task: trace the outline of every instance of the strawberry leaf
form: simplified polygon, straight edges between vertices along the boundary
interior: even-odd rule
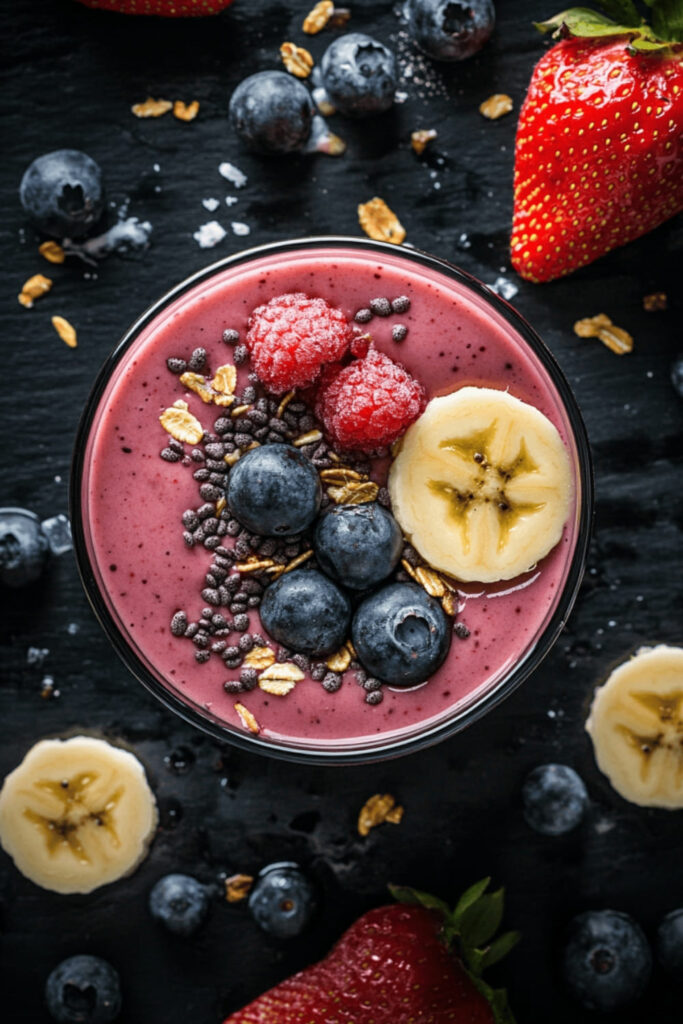
[[[617,23],[629,26],[636,26],[640,25],[642,20],[633,0],[597,0],[600,7],[608,17]]]
[[[489,942],[498,929],[502,921],[504,893],[502,888],[492,894],[483,895],[462,914],[459,923],[459,929],[462,941],[466,949],[473,949],[483,946]]]
[[[550,33],[555,37],[567,31],[572,35],[582,37],[596,37],[626,34],[632,34],[634,30],[633,26],[618,24],[606,16],[586,8],[579,7],[569,9],[543,22],[535,22],[535,27],[545,33]]]
[[[660,40],[675,41],[683,41],[683,0],[655,0],[652,4],[652,23],[655,34]]]
[[[458,925],[464,912],[479,899],[488,887],[491,881],[490,877],[486,877],[468,888],[461,896],[452,914],[452,921]]]
[[[437,912],[447,918],[450,914],[450,909],[446,902],[426,892],[406,886],[401,886],[390,884],[388,887],[394,898],[399,902],[407,904],[416,904],[426,908]]]
[[[481,952],[480,963],[480,971],[484,970],[501,960],[517,945],[521,938],[520,932],[514,931],[509,931],[502,934],[489,945],[485,950],[476,952]]]

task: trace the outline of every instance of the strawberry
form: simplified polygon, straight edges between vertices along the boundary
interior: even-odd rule
[[[504,990],[493,990],[482,978],[482,970],[505,955],[519,939],[517,933],[509,932],[492,941],[502,918],[503,890],[487,894],[488,878],[469,888],[452,912],[443,901],[406,887],[389,887],[400,903],[374,909],[362,916],[344,934],[325,959],[286,980],[228,1018],[224,1024],[447,1024],[514,1024]]]
[[[220,12],[231,4],[234,0],[78,0],[87,7],[113,11],[124,14],[143,15],[156,15],[166,17],[196,17],[215,14]]]
[[[622,25],[582,7],[567,11],[536,27],[563,36],[536,65],[520,115],[516,143],[511,257],[515,269],[527,280],[541,282],[558,278],[643,235],[683,209],[683,45],[672,40],[683,40],[683,0],[646,0],[653,9],[653,29],[641,22],[633,0],[602,0],[606,12],[621,13]]]

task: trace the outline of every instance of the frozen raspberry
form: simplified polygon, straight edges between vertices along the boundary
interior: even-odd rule
[[[352,335],[352,329],[343,313],[320,298],[310,298],[302,293],[290,293],[272,299],[266,304],[256,308],[250,317],[246,342],[251,354],[251,365],[264,385],[274,393],[282,393],[291,389],[305,387],[316,381],[324,364],[340,359],[347,351]]]
[[[342,447],[369,451],[391,443],[404,433],[425,407],[426,399],[423,388],[405,369],[383,353],[371,349],[365,358],[356,360],[344,368],[330,367],[325,370],[316,398],[316,413],[323,423],[330,438]]]

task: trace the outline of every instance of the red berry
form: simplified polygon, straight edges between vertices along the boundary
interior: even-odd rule
[[[331,440],[344,448],[371,450],[390,444],[404,433],[425,407],[426,399],[422,386],[405,369],[383,353],[371,349],[364,358],[356,360],[344,368],[328,367],[323,376],[316,398],[316,413],[322,421]]]
[[[324,364],[340,359],[346,352],[352,337],[352,329],[343,313],[320,298],[310,298],[302,293],[292,293],[276,297],[254,310],[249,320],[246,344],[251,354],[252,367],[265,386],[275,393],[308,386],[317,380]]]

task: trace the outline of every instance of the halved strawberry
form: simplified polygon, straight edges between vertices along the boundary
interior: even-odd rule
[[[503,914],[503,889],[487,894],[488,877],[467,890],[452,912],[443,901],[407,887],[389,887],[400,903],[371,910],[349,928],[325,959],[294,975],[226,1019],[225,1024],[431,1024],[515,1024],[503,989],[493,990],[481,977],[484,969],[502,958],[518,942],[518,933],[508,932],[493,940]]]
[[[511,243],[512,264],[523,278],[541,283],[563,276],[649,231],[683,208],[683,44],[674,40],[683,40],[683,4],[678,0],[646,0],[653,9],[653,29],[643,23],[632,0],[603,0],[603,8],[620,14],[622,24],[583,8],[572,9],[536,27],[563,36],[536,65],[520,115],[516,141],[513,225]]]

